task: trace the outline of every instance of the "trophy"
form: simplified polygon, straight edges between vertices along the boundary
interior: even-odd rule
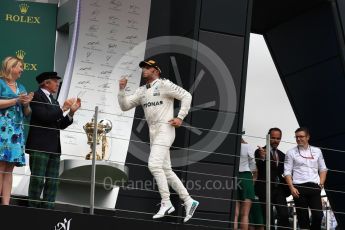
[[[93,143],[93,136],[95,127],[94,123],[94,119],[92,118],[91,122],[87,122],[83,127],[84,131],[86,132],[87,138],[87,142],[90,146],[91,150],[86,156],[86,160],[91,160],[92,158],[92,152],[93,146],[94,144],[99,145],[101,140],[102,140],[102,146],[101,153],[100,155],[96,149],[96,160],[104,160],[108,149],[108,144],[106,134],[110,132],[112,128],[112,124],[111,121],[107,120],[102,120],[98,123],[97,124],[97,130],[96,143]]]

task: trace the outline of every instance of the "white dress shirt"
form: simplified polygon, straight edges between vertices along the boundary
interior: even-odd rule
[[[48,96],[50,96],[50,92],[47,90],[43,88],[40,89],[44,92],[44,93],[50,102],[51,103],[52,103],[51,98]]]
[[[300,184],[309,182],[319,184],[320,182],[319,172],[328,171],[321,151],[318,147],[309,146],[305,149],[301,147],[296,146],[288,151],[285,157],[284,168],[284,176],[292,176],[293,184]]]
[[[254,151],[252,147],[249,144],[241,143],[241,151],[239,167],[239,172],[244,172],[248,171],[251,172],[256,171],[256,167]]]

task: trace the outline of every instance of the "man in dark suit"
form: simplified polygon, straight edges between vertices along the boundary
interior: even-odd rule
[[[60,140],[60,129],[64,129],[73,123],[73,114],[80,108],[81,103],[79,98],[75,100],[70,99],[65,102],[61,109],[59,103],[54,98],[52,94],[57,92],[59,87],[59,77],[56,72],[43,72],[35,78],[39,84],[39,88],[34,94],[33,100],[30,105],[32,110],[29,133],[26,145],[26,149],[30,156],[29,162],[31,173],[29,188],[29,206],[34,207],[46,208],[53,209],[58,185],[61,149]],[[43,201],[40,201],[42,190],[43,192]],[[68,114],[65,117],[63,113],[69,110]]]
[[[278,128],[271,128],[268,133],[270,134],[271,156],[270,168],[271,170],[271,203],[276,204],[275,206],[277,213],[278,224],[278,229],[285,229],[289,227],[288,210],[287,206],[286,197],[290,195],[289,190],[283,177],[284,170],[284,166],[285,154],[278,149],[281,139],[282,135],[282,131]],[[262,202],[262,206],[261,204],[264,219],[266,215],[265,203],[266,203],[266,147],[262,147],[258,146],[258,148],[255,152],[256,163],[257,167],[258,175],[257,180],[255,184],[255,192],[258,197],[260,202]],[[273,220],[275,219],[271,217],[271,229],[275,229]],[[271,208],[271,213],[273,214],[272,208],[273,204]],[[285,228],[279,228],[284,226]]]

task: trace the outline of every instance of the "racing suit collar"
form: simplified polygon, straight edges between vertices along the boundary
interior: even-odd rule
[[[156,79],[150,83],[148,83],[146,84],[146,88],[149,88],[153,86],[159,79],[158,77],[157,79]]]

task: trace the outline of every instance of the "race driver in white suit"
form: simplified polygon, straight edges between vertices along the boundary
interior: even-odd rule
[[[172,213],[175,209],[170,200],[169,184],[176,192],[184,203],[186,214],[183,222],[187,222],[193,215],[195,210],[200,203],[191,197],[181,181],[172,170],[170,156],[170,148],[175,138],[175,128],[181,126],[183,120],[188,113],[191,103],[192,97],[190,93],[168,80],[164,79],[160,79],[161,71],[155,60],[148,60],[139,62],[139,67],[142,68],[142,76],[145,80],[147,84],[138,88],[133,95],[126,96],[125,92],[125,88],[127,84],[127,78],[122,78],[119,82],[119,88],[118,101],[120,106],[123,111],[129,110],[137,106],[142,105],[149,128],[150,138],[150,154],[148,162],[148,167],[151,173],[154,177],[157,183],[158,189],[161,196],[161,205],[158,213],[153,216],[153,219],[161,218],[168,214]],[[181,100],[181,107],[177,117],[174,117],[174,99]]]

